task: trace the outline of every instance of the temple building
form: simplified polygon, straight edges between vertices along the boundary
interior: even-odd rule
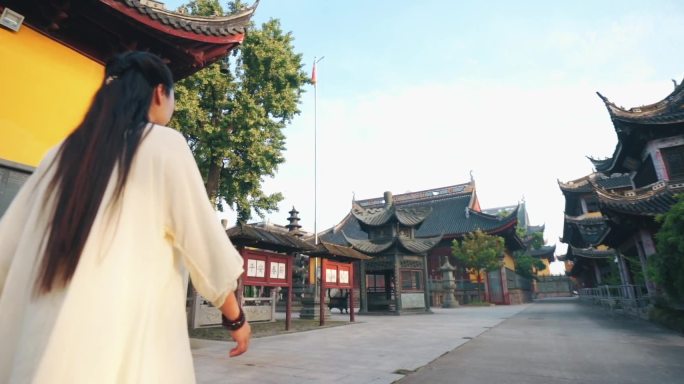
[[[684,192],[684,86],[675,84],[673,92],[658,103],[628,109],[620,108],[599,93],[610,115],[618,141],[612,156],[605,159],[590,159],[595,169],[595,173],[568,183],[559,183],[566,198],[565,227],[562,241],[569,244],[566,258],[574,262],[571,274],[579,278],[585,287],[605,283],[606,271],[617,271],[621,284],[645,284],[651,294],[655,288],[645,273],[649,257],[655,253],[654,236],[660,225],[654,220],[656,215],[667,212],[676,201],[675,194]]]
[[[501,216],[517,210],[517,233],[524,245],[525,250],[527,254],[540,260],[544,263],[545,269],[538,271],[534,271],[537,276],[550,276],[550,263],[555,260],[554,254],[556,249],[556,245],[549,245],[543,244],[539,247],[535,249],[533,245],[534,238],[541,235],[542,241],[545,229],[545,225],[531,225],[524,198],[518,205],[514,205],[501,207],[484,209],[484,212],[492,215]]]
[[[143,50],[157,54],[167,62],[176,80],[183,78],[224,57],[243,41],[246,29],[255,9],[248,8],[236,14],[223,17],[203,17],[191,16],[165,10],[161,2],[146,0],[100,0],[84,1],[24,0],[0,0],[0,77],[4,90],[0,94],[0,217],[20,187],[49,148],[61,141],[80,123],[95,92],[103,81],[103,64],[114,54],[129,50]]]
[[[572,263],[569,274],[576,279],[580,288],[587,287],[593,287],[603,283],[612,273],[615,253],[604,244],[604,239],[608,231],[608,220],[600,210],[598,199],[595,193],[593,185],[597,185],[603,189],[617,191],[617,192],[632,189],[632,182],[629,175],[617,174],[609,177],[599,173],[593,173],[578,179],[567,182],[559,182],[559,186],[565,198],[565,212],[563,233],[561,241],[568,244],[567,253],[560,259]]]
[[[503,215],[492,215],[482,211],[476,194],[475,181],[417,192],[394,195],[386,193],[384,197],[353,201],[350,211],[337,225],[319,234],[320,240],[336,244],[348,245],[374,258],[369,261],[361,261],[362,302],[364,293],[384,295],[388,302],[376,307],[370,296],[366,304],[368,311],[427,311],[429,303],[424,297],[429,297],[429,280],[442,278],[440,269],[446,256],[452,265],[458,265],[451,255],[451,242],[479,229],[488,234],[501,236],[505,239],[504,265],[500,270],[488,272],[486,280],[486,299],[493,303],[508,304],[522,301],[515,293],[511,294],[507,287],[507,271],[514,271],[512,252],[524,248],[522,241],[516,234],[518,215],[517,208]],[[457,279],[474,279],[460,266],[457,271]]]

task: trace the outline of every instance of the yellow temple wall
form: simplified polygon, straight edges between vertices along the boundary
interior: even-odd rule
[[[0,83],[2,87],[0,94],[0,159],[33,167],[37,166],[47,150],[59,142],[81,122],[95,92],[101,83],[103,75],[103,66],[79,53],[41,34],[24,24],[17,33],[0,27]]]
[[[510,252],[506,251],[504,253],[504,258],[503,263],[504,261],[504,266],[509,269],[513,270],[517,269],[515,267],[515,263],[513,257],[508,253]]]

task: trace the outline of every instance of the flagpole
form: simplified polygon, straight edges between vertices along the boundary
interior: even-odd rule
[[[312,74],[312,80],[314,88],[314,244],[317,245],[318,243],[317,220],[317,89],[316,66],[317,63],[324,59],[324,56],[318,58],[314,57],[314,60]]]

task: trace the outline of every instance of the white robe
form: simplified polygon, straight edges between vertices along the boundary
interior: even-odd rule
[[[243,260],[228,239],[207,199],[202,180],[193,157],[182,134],[170,128],[154,126],[143,140],[135,156],[119,207],[109,208],[114,183],[110,181],[74,275],[67,287],[38,297],[32,296],[38,268],[42,259],[41,244],[54,203],[47,195],[46,189],[56,167],[51,167],[57,148],[51,150],[18,194],[0,221],[0,383],[191,383],[195,381],[186,323],[184,274],[187,269],[198,292],[217,306],[222,305],[227,295],[236,288],[237,280],[243,271]]]

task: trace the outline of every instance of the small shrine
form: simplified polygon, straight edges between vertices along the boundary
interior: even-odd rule
[[[413,313],[430,313],[429,288],[426,277],[428,275],[426,258],[427,252],[440,242],[442,235],[420,238],[415,236],[416,231],[431,212],[432,208],[422,207],[396,207],[391,192],[384,192],[384,206],[373,208],[366,208],[354,203],[351,211],[368,238],[355,238],[342,233],[346,240],[355,249],[365,254],[372,255],[373,259],[362,261],[360,265],[361,285],[361,313],[390,313],[394,314]]]
[[[240,223],[226,231],[227,235],[243,257],[244,263],[244,271],[237,290],[238,299],[241,303],[246,316],[250,322],[261,321],[275,321],[276,303],[279,291],[285,291],[286,311],[286,318],[285,329],[289,331],[291,324],[293,272],[295,257],[298,253],[315,250],[313,246],[284,231],[279,231],[254,225]],[[213,326],[221,324],[220,312],[200,297],[196,296],[191,315],[191,327]]]

